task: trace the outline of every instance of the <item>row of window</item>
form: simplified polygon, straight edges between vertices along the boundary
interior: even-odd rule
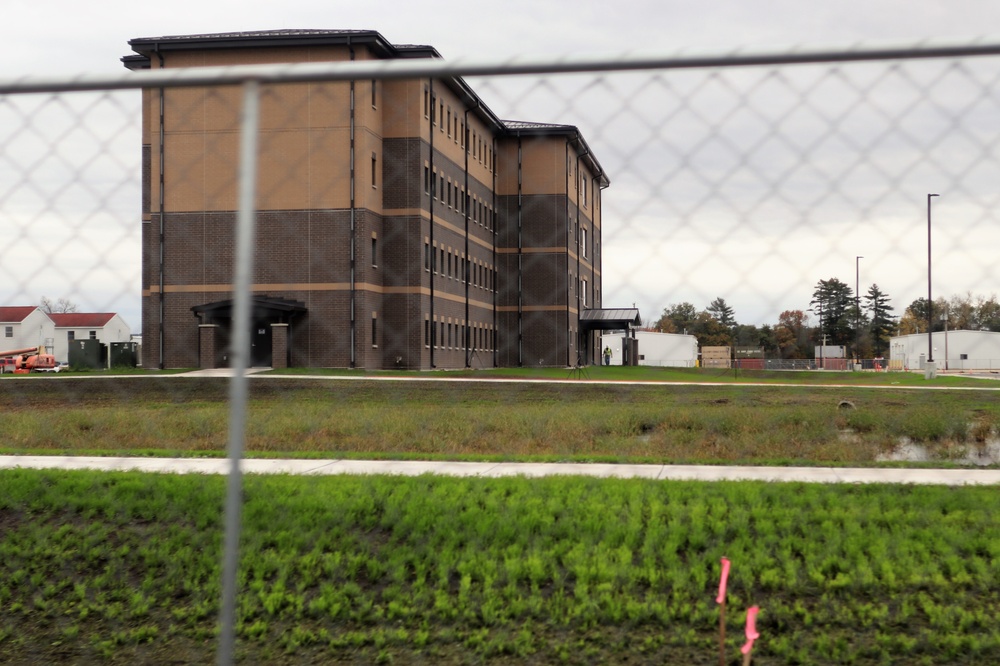
[[[4,337],[9,338],[14,338],[14,326],[5,326],[4,331]],[[67,337],[68,341],[73,341],[75,338],[75,331],[67,331]],[[93,331],[89,331],[89,339],[97,339],[97,331],[95,330]]]
[[[465,349],[468,335],[468,347],[474,350],[491,351],[495,350],[496,338],[495,331],[492,326],[481,324],[468,325],[441,321],[432,323],[429,319],[425,319],[424,334],[424,346],[447,349]]]
[[[481,134],[471,127],[467,128],[461,112],[457,108],[453,114],[451,105],[446,105],[443,100],[436,100],[431,95],[429,89],[424,88],[424,116],[429,119],[432,127],[438,127],[440,132],[450,138],[458,145],[469,153],[473,158],[492,172],[494,157],[491,138]]]
[[[467,211],[471,220],[492,232],[495,218],[495,213],[489,204],[474,196],[470,198],[464,187],[441,174],[425,165],[424,170],[424,183],[425,193],[464,216]]]
[[[443,247],[432,249],[429,241],[425,241],[424,264],[425,270],[451,279],[464,280],[468,268],[469,282],[472,286],[482,288],[488,291],[495,291],[497,274],[493,268],[478,262],[471,261],[451,250]]]

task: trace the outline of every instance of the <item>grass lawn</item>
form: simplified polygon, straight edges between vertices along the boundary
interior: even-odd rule
[[[1000,664],[1000,522],[995,488],[971,488],[679,482],[561,477],[544,479],[250,476],[246,480],[238,621],[239,663],[456,664],[717,664],[719,557],[731,559],[727,664],[739,664],[745,608],[760,605],[754,664]],[[996,438],[1000,412],[991,381],[956,391],[850,385],[851,372],[831,385],[749,386],[741,379],[718,383],[444,382],[414,372],[418,381],[268,376],[250,379],[248,455],[263,456],[869,465],[905,438],[933,449],[941,465]],[[147,474],[10,470],[0,473],[0,664],[209,663],[214,657],[220,589],[222,478]],[[225,451],[228,388],[226,379],[95,375],[0,380],[0,453],[219,456]],[[946,387],[951,377],[926,383]]]
[[[250,456],[345,457],[419,459],[781,464],[870,465],[908,441],[928,448],[937,465],[978,453],[997,435],[1000,413],[994,381],[944,378],[973,385],[955,390],[916,390],[905,385],[874,387],[838,383],[834,385],[748,386],[742,383],[666,383],[495,381],[444,382],[412,372],[408,381],[379,381],[360,375],[319,379],[291,376],[251,377],[247,445]],[[219,456],[226,450],[228,381],[222,377],[64,377],[0,382],[2,454],[190,455]],[[841,373],[845,377],[911,378],[903,373]],[[793,377],[828,373],[766,373]]]

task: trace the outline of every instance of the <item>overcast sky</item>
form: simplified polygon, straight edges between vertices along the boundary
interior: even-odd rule
[[[722,131],[732,136],[711,146],[674,141],[663,133],[703,132],[714,111],[741,99],[761,110],[790,89],[761,71],[722,78],[719,91],[704,91],[706,73],[662,79],[652,88],[630,79],[580,96],[588,100],[568,110],[566,98],[550,99],[526,83],[523,97],[505,84],[472,83],[500,118],[577,123],[611,177],[612,187],[605,192],[605,306],[639,305],[647,322],[672,302],[689,301],[702,308],[719,295],[735,307],[738,321],[773,324],[782,309],[805,309],[815,282],[835,276],[853,286],[858,255],[862,293],[875,281],[888,291],[898,311],[926,292],[926,239],[920,228],[925,193],[961,182],[961,196],[944,191],[935,205],[944,226],[951,215],[958,236],[942,236],[940,273],[935,262],[935,297],[968,291],[987,295],[1000,289],[992,255],[983,255],[983,238],[995,239],[996,218],[982,211],[996,200],[996,131],[996,116],[979,128],[971,105],[972,126],[958,145],[941,138],[930,146],[893,145],[861,164],[849,155],[865,149],[841,140],[837,148],[804,139],[818,157],[763,138],[777,120],[732,111]],[[926,40],[1000,42],[1000,3],[990,0],[841,0],[835,3],[798,0],[720,0],[695,4],[689,0],[478,2],[448,0],[379,2],[178,0],[156,6],[118,0],[86,2],[5,0],[5,19],[0,25],[0,78],[120,72],[129,39],[137,37],[290,28],[377,30],[393,43],[431,44],[446,58],[502,59],[519,55],[600,55],[626,53],[728,52],[735,49],[910,44]],[[63,265],[75,253],[104,252],[104,258],[51,272],[0,249],[0,298],[4,300],[59,296],[59,280],[77,285],[67,293],[91,308],[115,308],[138,333],[137,233],[121,236],[117,255],[90,239],[78,247],[63,241]],[[953,173],[912,164],[932,149],[953,151],[956,164],[980,142],[992,147],[983,155],[993,171],[962,165]],[[996,78],[948,78],[943,65],[923,71],[959,96],[985,92],[997,104]],[[84,298],[77,268],[102,285],[117,275],[128,285],[97,298]],[[914,73],[906,71],[880,88],[880,95],[898,94],[905,105]],[[696,99],[693,117],[669,116],[668,106],[678,100]],[[635,102],[623,110],[601,106],[623,90],[635,91]],[[928,114],[923,129],[934,134],[934,110],[950,117],[935,101],[926,111],[914,100],[915,115]],[[854,87],[837,93],[835,81],[819,100],[849,99]],[[821,70],[804,71],[804,85],[827,78]],[[104,184],[133,203],[128,184]],[[776,181],[769,171],[784,160],[790,169]],[[91,211],[79,225],[98,225],[102,214]],[[857,120],[867,127],[877,126],[879,101],[869,121]],[[729,162],[751,162],[745,171],[732,171]],[[721,190],[704,182],[718,176],[727,185]],[[816,115],[799,117],[804,133]],[[864,69],[846,78],[866,81]],[[894,196],[880,194],[873,186],[891,189]],[[0,216],[5,205],[0,181]],[[898,118],[900,126],[920,119]]]

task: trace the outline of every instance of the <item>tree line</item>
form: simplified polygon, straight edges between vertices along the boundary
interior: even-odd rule
[[[687,301],[666,306],[659,318],[647,330],[669,333],[685,333],[696,336],[699,346],[726,346],[760,348],[768,358],[814,358],[817,345],[845,346],[850,357],[867,358],[885,356],[892,336],[928,332],[928,304],[926,298],[917,298],[897,317],[888,295],[873,283],[864,295],[856,295],[850,286],[836,278],[817,282],[808,308],[782,311],[775,323],[760,326],[738,323],[733,308],[720,296],[702,310]],[[995,295],[984,297],[968,293],[934,300],[931,310],[931,330],[980,330],[1000,331],[1000,306]]]

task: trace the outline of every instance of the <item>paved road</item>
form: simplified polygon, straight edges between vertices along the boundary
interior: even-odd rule
[[[241,462],[244,473],[314,475],[369,474],[472,476],[491,478],[510,476],[540,477],[555,475],[574,475],[607,478],[639,478],[659,480],[697,480],[701,481],[752,480],[776,482],[841,483],[878,483],[936,485],[1000,485],[1000,469],[936,469],[730,466],[526,463],[330,460],[268,459],[248,459]],[[138,470],[150,472],[224,474],[230,470],[227,459],[181,458],[145,458],[22,456],[0,456],[0,469],[26,468],[35,469],[86,469],[110,471]]]

